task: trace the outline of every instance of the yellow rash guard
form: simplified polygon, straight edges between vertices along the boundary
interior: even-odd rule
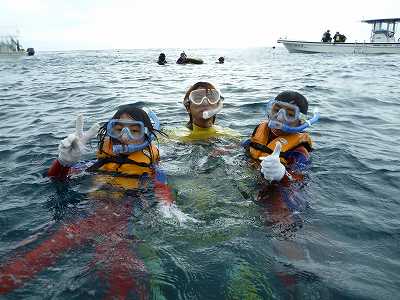
[[[241,135],[237,132],[231,129],[227,128],[223,128],[219,126],[215,125],[209,128],[205,128],[199,127],[193,124],[193,131],[185,127],[179,128],[174,129],[168,132],[167,133],[171,139],[176,140],[182,142],[189,142],[205,140],[212,138],[219,138],[217,137],[240,141]]]

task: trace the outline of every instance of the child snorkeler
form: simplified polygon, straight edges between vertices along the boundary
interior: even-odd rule
[[[135,294],[138,298],[147,298],[148,275],[143,262],[131,251],[135,244],[132,235],[128,230],[135,204],[139,202],[147,203],[145,188],[152,187],[156,197],[169,206],[173,201],[164,176],[157,166],[159,151],[154,142],[157,138],[156,134],[160,133],[160,124],[154,112],[142,109],[133,104],[121,106],[111,119],[102,126],[94,125],[87,132],[83,132],[83,116],[78,116],[76,124],[76,132],[61,141],[59,148],[59,155],[50,168],[47,175],[58,180],[65,180],[72,175],[84,171],[94,172],[93,180],[96,187],[88,196],[94,202],[93,210],[83,217],[79,217],[76,222],[61,224],[54,234],[31,250],[0,265],[0,295],[14,290],[46,268],[52,266],[65,252],[88,244],[94,246],[96,253],[94,262],[100,278],[106,279],[110,298],[124,299],[129,295]],[[79,163],[86,143],[97,135],[99,139],[96,160]]]
[[[261,172],[266,180],[278,182],[282,180],[292,179],[296,175],[297,171],[302,170],[308,164],[310,151],[312,151],[312,142],[309,134],[303,131],[318,120],[320,113],[316,113],[309,121],[304,119],[308,111],[308,100],[301,94],[294,91],[284,91],[276,96],[275,100],[270,100],[267,104],[267,120],[260,123],[253,132],[251,138],[244,142],[244,146],[249,156],[254,159],[261,160]]]
[[[248,156],[257,161],[261,161],[261,172],[265,180],[260,184],[256,199],[259,204],[267,226],[270,230],[274,238],[271,240],[278,255],[290,260],[306,259],[307,255],[301,244],[297,243],[294,237],[297,230],[303,226],[303,222],[300,212],[307,208],[308,203],[302,190],[303,171],[310,165],[310,153],[312,149],[312,141],[309,134],[303,131],[317,121],[320,113],[316,112],[312,118],[307,120],[306,116],[308,111],[308,100],[301,94],[294,91],[283,91],[267,103],[267,120],[261,122],[254,130],[251,137],[243,143]],[[296,284],[298,271],[280,267],[275,273],[289,290]]]
[[[176,136],[182,142],[202,141],[217,137],[239,140],[240,135],[236,132],[228,128],[224,128],[215,124],[217,118],[217,114],[222,111],[224,98],[219,89],[209,82],[197,82],[188,89],[185,94],[183,99],[183,103],[189,117],[189,120],[186,125],[186,128],[179,129],[172,133],[172,136]]]

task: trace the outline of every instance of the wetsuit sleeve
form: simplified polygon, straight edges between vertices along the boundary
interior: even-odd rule
[[[63,166],[58,159],[55,159],[52,164],[47,173],[47,176],[62,180],[66,179],[70,173],[71,169],[71,167]]]
[[[71,175],[80,173],[86,170],[93,165],[96,161],[97,160],[82,161],[75,164],[71,166],[63,166],[58,159],[55,159],[47,172],[44,176],[52,177],[53,178],[60,180],[65,180],[67,177]]]
[[[250,146],[251,140],[250,138],[247,139],[241,142],[241,146],[247,151],[248,150]]]
[[[297,147],[293,150],[288,152],[285,158],[287,162],[287,167],[291,170],[295,170],[302,171],[306,169],[309,165],[310,163],[310,159],[309,152],[303,145]]]
[[[284,158],[287,162],[286,167],[286,172],[285,176],[281,180],[282,183],[289,183],[293,181],[301,181],[304,177],[303,173],[307,168],[310,164],[309,151],[302,145],[297,147],[291,151],[287,152]]]
[[[174,202],[174,198],[171,190],[168,184],[167,183],[167,178],[164,172],[157,166],[155,169],[154,175],[153,177],[155,193],[156,197],[161,201],[167,204],[171,204]]]

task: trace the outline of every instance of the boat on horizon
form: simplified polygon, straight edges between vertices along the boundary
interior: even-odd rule
[[[20,43],[20,42],[17,35],[3,35],[1,36],[0,37],[0,56],[26,56],[24,55],[33,56],[35,53],[34,48],[28,48],[25,50]]]
[[[280,39],[276,42],[282,43],[289,52],[294,53],[332,53],[355,54],[400,54],[400,33],[396,31],[398,25],[400,25],[400,18],[390,18],[386,19],[373,19],[360,21],[364,23],[371,24],[372,28],[370,42],[315,42],[296,40]]]

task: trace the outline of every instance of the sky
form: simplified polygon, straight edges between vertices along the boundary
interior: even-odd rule
[[[283,37],[311,41],[320,41],[323,32],[328,29],[334,32],[339,31],[347,36],[348,41],[368,41],[370,36],[370,25],[359,23],[364,19],[400,17],[400,0],[363,1],[341,0],[330,1],[316,0],[278,0],[274,1],[266,0],[171,0],[167,1],[145,0],[71,0],[67,1],[53,0],[0,0],[0,34],[19,31],[21,43],[26,47],[33,47],[39,51],[54,50],[132,49],[139,48],[234,48],[263,47],[275,45],[278,38]]]

